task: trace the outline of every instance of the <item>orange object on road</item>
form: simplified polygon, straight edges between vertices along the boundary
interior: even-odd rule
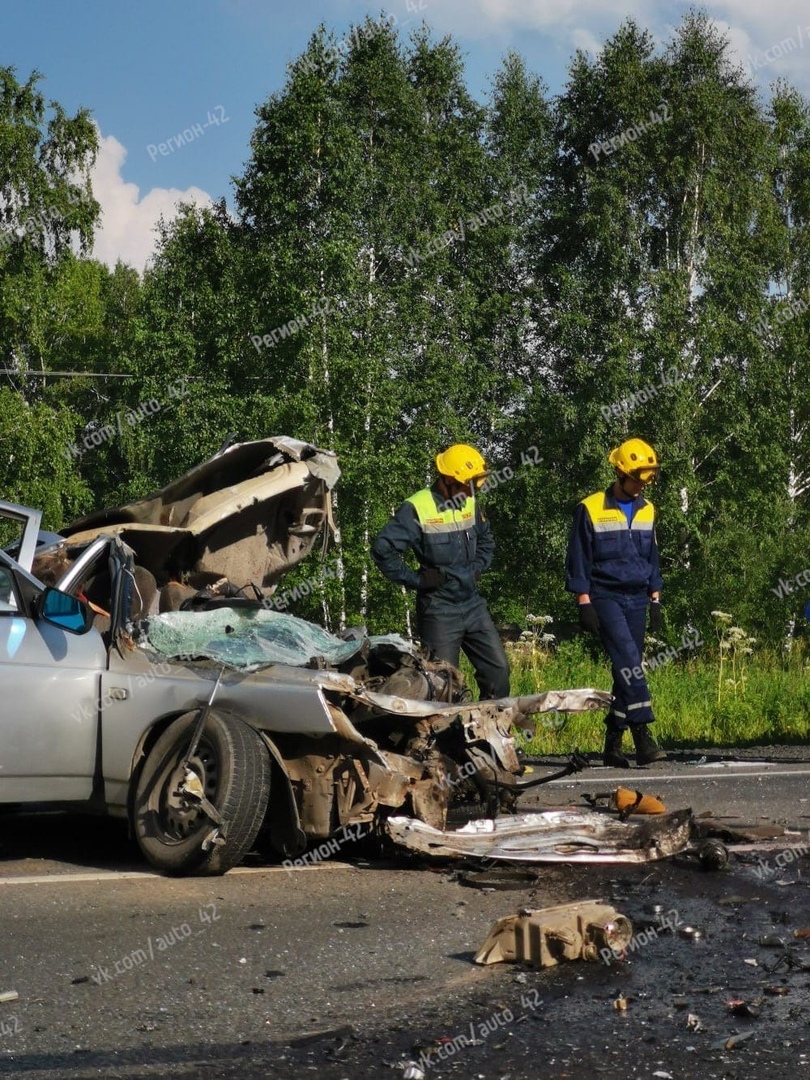
[[[611,802],[615,809],[628,816],[632,813],[647,814],[661,814],[667,812],[662,800],[654,796],[646,795],[641,792],[618,787],[613,796]]]

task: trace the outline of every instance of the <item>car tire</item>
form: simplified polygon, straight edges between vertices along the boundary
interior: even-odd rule
[[[201,780],[204,793],[225,822],[217,835],[217,826],[194,800],[176,792],[183,779],[181,768],[191,743],[200,713],[192,712],[179,717],[164,731],[150,751],[136,781],[133,808],[133,824],[137,842],[150,863],[163,872],[179,875],[220,875],[236,865],[248,851],[260,829],[267,810],[270,788],[270,755],[259,734],[238,718],[211,710],[208,714],[199,743],[189,765]]]

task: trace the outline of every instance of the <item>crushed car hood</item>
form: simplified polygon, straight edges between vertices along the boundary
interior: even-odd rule
[[[143,500],[112,509],[101,510],[76,520],[61,531],[73,545],[83,545],[102,533],[118,535],[135,553],[136,562],[154,575],[159,585],[175,580],[199,589],[225,579],[238,589],[251,582],[266,595],[285,572],[308,554],[323,526],[331,527],[331,492],[340,474],[335,453],[292,438],[276,437],[232,445]]]

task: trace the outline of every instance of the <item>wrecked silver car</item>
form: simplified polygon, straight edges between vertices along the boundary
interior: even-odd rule
[[[442,829],[452,800],[479,800],[490,814],[513,804],[522,789],[513,726],[533,727],[530,716],[541,711],[604,708],[610,696],[594,690],[562,691],[492,702],[471,702],[455,668],[426,660],[411,644],[396,636],[336,638],[319,627],[273,609],[272,594],[283,573],[307,555],[330,520],[330,491],[340,474],[333,454],[291,439],[268,439],[232,446],[144,501],[86,517],[66,528],[60,542],[37,550],[38,510],[0,504],[0,514],[23,527],[15,558],[0,550],[0,677],[6,690],[0,749],[0,802],[77,806],[126,817],[147,860],[169,874],[222,874],[241,860],[260,833],[277,854],[289,859],[350,825],[374,825],[396,810]]]

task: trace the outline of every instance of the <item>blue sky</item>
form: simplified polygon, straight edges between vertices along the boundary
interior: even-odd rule
[[[665,42],[690,5],[656,0],[390,0],[374,5],[358,0],[204,0],[85,0],[71,5],[62,0],[4,0],[7,12],[0,41],[0,64],[15,66],[20,79],[36,68],[45,76],[40,89],[72,113],[81,105],[91,110],[104,141],[93,184],[105,214],[94,253],[111,264],[119,256],[141,269],[154,245],[154,223],[159,215],[170,216],[178,199],[233,198],[230,177],[241,172],[247,159],[256,106],[285,84],[287,63],[300,54],[321,21],[341,38],[368,13],[377,18],[382,12],[406,34],[423,20],[440,36],[450,33],[465,55],[468,87],[482,100],[507,48],[518,50],[554,93],[563,89],[568,62],[577,47],[593,52],[630,15]],[[784,77],[810,97],[810,12],[804,0],[786,0],[776,7],[757,0],[727,0],[705,4],[705,10],[730,37],[740,60],[763,90],[777,77]],[[205,133],[169,153],[159,153],[158,145],[197,123]]]

